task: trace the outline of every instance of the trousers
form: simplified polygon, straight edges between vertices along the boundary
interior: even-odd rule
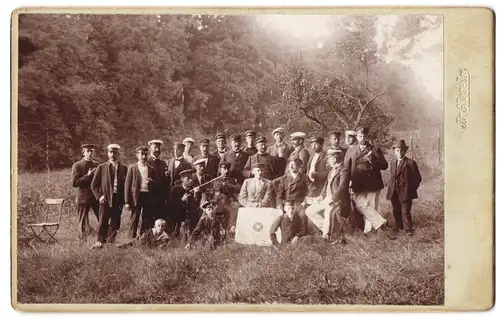
[[[91,208],[98,222],[99,220],[99,202],[95,200],[88,204],[78,204],[77,211],[78,209],[78,239],[82,240],[86,240],[87,237],[90,233],[91,229],[89,219],[89,212]]]
[[[412,200],[404,201],[400,200],[397,192],[395,191],[391,199],[391,203],[393,208],[393,214],[397,228],[402,230],[406,228],[406,230],[411,231],[413,227],[411,214]]]
[[[97,237],[99,242],[104,243],[112,243],[115,241],[117,233],[120,228],[121,223],[122,205],[118,205],[118,194],[114,193],[113,196],[113,206],[110,208],[108,203],[100,203],[99,208],[99,218],[98,235]]]
[[[365,233],[370,231],[373,227],[376,230],[386,222],[386,221],[377,210],[378,206],[378,202],[380,191],[370,191],[366,192],[359,192],[352,195],[353,200],[357,210],[365,217]]]
[[[147,192],[140,192],[138,198],[136,207],[133,207],[131,213],[131,222],[128,237],[132,239],[137,237],[137,231],[139,223],[139,219],[141,218],[141,224],[139,232],[139,236],[149,229],[153,227],[154,223],[154,213],[151,200],[151,195]]]

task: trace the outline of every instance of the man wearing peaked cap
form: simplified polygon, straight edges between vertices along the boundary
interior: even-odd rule
[[[286,161],[282,158],[276,157],[271,155],[266,152],[266,138],[262,136],[256,139],[257,153],[249,157],[247,161],[243,170],[243,175],[245,178],[249,178],[253,177],[252,168],[254,164],[259,163],[263,165],[262,169],[262,177],[269,180],[273,180],[274,178],[278,177],[278,169],[282,166],[286,166]]]
[[[232,226],[235,226],[236,220],[234,217],[240,205],[238,202],[237,197],[241,187],[236,178],[230,175],[231,162],[221,162],[219,165],[220,176],[223,177],[212,182],[212,186],[216,202],[216,207],[215,209],[216,213],[222,216],[222,224],[224,229],[228,229]]]
[[[210,154],[209,151],[209,146],[210,142],[209,139],[202,139],[200,142],[200,155],[196,156],[194,160],[196,161],[197,160],[201,159],[205,161],[205,164],[204,173],[211,179],[216,177],[218,170],[218,164],[220,160],[218,156]]]
[[[137,230],[139,229],[139,237],[154,226],[154,211],[155,207],[152,206],[151,194],[154,189],[160,186],[157,174],[153,166],[147,164],[148,146],[141,146],[136,148],[137,163],[129,167],[126,177],[125,186],[125,206],[131,213],[131,222],[129,230],[129,239],[133,239],[137,237]],[[142,219],[142,223],[139,228],[139,219]]]
[[[348,149],[345,157],[343,166],[348,173],[353,194],[352,197],[356,210],[360,212],[365,218],[365,233],[369,233],[373,227],[376,230],[381,229],[384,234],[391,239],[393,239],[387,226],[387,220],[383,218],[378,209],[378,199],[381,191],[384,187],[380,171],[388,169],[388,164],[381,149],[368,142],[368,136],[364,133],[368,133],[368,128],[362,128],[357,130],[357,134],[358,144]]]
[[[107,242],[111,243],[115,241],[119,229],[121,224],[121,214],[124,202],[124,188],[127,171],[127,167],[119,162],[119,154],[120,146],[117,144],[108,144],[108,161],[97,166],[94,176],[91,183],[91,189],[95,197],[100,202],[99,211],[99,220],[97,241],[91,248],[102,248],[103,244]]]
[[[148,142],[150,152],[148,159],[148,164],[154,168],[156,174],[156,178],[159,182],[158,187],[151,189],[150,194],[151,205],[153,214],[153,220],[162,219],[166,219],[166,205],[169,195],[171,181],[166,162],[160,158],[163,141],[155,139]]]
[[[290,155],[293,151],[293,148],[289,145],[287,145],[284,141],[285,132],[283,128],[279,127],[279,128],[274,129],[272,133],[276,143],[270,146],[267,151],[270,155],[285,159],[281,162],[285,163],[276,168],[277,174],[278,176],[282,176],[285,172],[286,168],[286,163]]]
[[[211,180],[210,176],[205,172],[206,159],[200,158],[194,162],[194,166],[196,171],[192,176],[193,182],[193,187],[197,187],[201,185],[206,183]],[[204,193],[210,190],[211,185],[206,185],[201,191]],[[200,196],[204,194],[199,194]]]
[[[304,146],[303,144],[306,137],[306,134],[302,132],[294,132],[296,133],[292,133],[290,137],[292,141],[292,144],[294,148],[293,152],[290,155],[290,157],[295,156],[293,157],[298,156],[302,161],[302,162],[307,164],[309,162],[310,156],[309,152],[308,151]],[[302,167],[303,170],[306,167]]]
[[[194,139],[190,137],[186,137],[183,141],[184,146],[185,144],[185,149],[183,154],[184,158],[188,163],[192,164],[194,159],[191,153],[192,151],[192,147],[195,143]]]
[[[229,176],[234,177],[240,186],[244,181],[243,170],[248,159],[249,155],[245,151],[241,150],[241,136],[238,134],[234,134],[230,136],[231,144],[231,150],[225,153],[224,157],[224,161],[228,162],[230,164],[229,171]]]
[[[245,133],[246,142],[246,146],[244,149],[245,152],[250,156],[251,156],[257,153],[257,149],[255,147],[256,132],[253,130],[247,130]]]
[[[190,169],[186,169],[179,172],[180,183],[173,186],[170,195],[168,203],[169,205],[169,219],[171,220],[170,231],[173,237],[178,237],[181,232],[181,227],[184,223],[186,233],[193,230],[198,220],[199,216],[200,196],[198,195],[201,190],[197,187],[193,188],[193,177],[194,170]]]
[[[340,150],[342,153],[342,161],[344,157],[346,152],[347,152],[347,149],[340,146],[341,136],[341,132],[335,131],[333,131],[329,133],[330,137],[330,148],[328,149],[336,150]]]
[[[218,133],[215,137],[216,144],[217,150],[211,154],[216,156],[220,159],[218,160],[222,160],[223,155],[226,153],[227,149],[227,139],[225,134],[223,133]]]
[[[323,149],[324,138],[320,137],[314,137],[310,140],[312,147],[312,156],[307,164],[306,169],[306,173],[311,183],[309,191],[309,196],[314,197],[318,197],[326,180],[328,173],[330,169],[327,164],[326,155]]]
[[[80,161],[74,163],[71,172],[72,186],[76,188],[76,198],[77,210],[79,218],[78,219],[78,239],[84,241],[90,233],[91,231],[88,214],[91,208],[97,220],[99,219],[99,205],[90,188],[90,185],[96,169],[99,163],[93,159],[95,152],[95,144],[82,144],[81,149],[83,157]]]
[[[184,159],[183,152],[184,154],[185,144],[177,142],[179,143],[174,143],[173,148],[173,158],[169,159],[166,164],[167,166],[167,171],[169,175],[170,179],[170,188],[180,181],[181,178],[179,173],[185,170],[192,169],[192,165]]]
[[[413,232],[413,226],[411,214],[412,201],[418,197],[417,191],[422,180],[417,163],[406,156],[408,148],[404,140],[400,140],[392,146],[396,158],[391,162],[391,166],[390,170],[391,174],[388,185],[388,189],[386,198],[391,202],[393,209],[393,214],[398,232],[403,230],[411,235]]]

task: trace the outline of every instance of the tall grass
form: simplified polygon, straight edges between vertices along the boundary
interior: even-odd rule
[[[18,233],[21,238],[18,253],[18,302],[25,303],[283,303],[308,304],[373,304],[436,305],[444,303],[444,258],[443,183],[442,176],[427,177],[419,192],[420,198],[415,201],[413,214],[417,231],[413,237],[402,237],[394,241],[379,237],[366,238],[358,233],[348,236],[348,245],[342,246],[320,243],[309,246],[300,246],[280,251],[269,248],[231,244],[213,251],[202,247],[192,251],[175,248],[156,250],[138,248],[120,249],[110,246],[98,251],[88,249],[94,238],[83,244],[76,241],[76,226],[77,220],[74,192],[70,184],[69,170],[52,173],[49,188],[46,182],[46,174],[26,174],[19,177],[18,220]],[[25,224],[33,219],[42,209],[41,201],[46,197],[62,197],[68,200],[58,238],[61,244],[31,247],[24,244],[28,237]],[[124,240],[129,222],[129,214],[124,212],[118,242]],[[382,193],[381,210],[389,216],[390,205]],[[90,217],[95,228],[95,218]]]

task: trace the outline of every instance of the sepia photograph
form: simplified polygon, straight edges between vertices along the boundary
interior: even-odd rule
[[[18,12],[17,18],[17,118],[16,143],[15,226],[15,304],[243,304],[266,305],[390,305],[443,306],[445,302],[445,249],[444,44],[443,15],[426,13],[355,13],[334,14],[153,13],[123,14]],[[468,70],[456,74],[468,83]]]

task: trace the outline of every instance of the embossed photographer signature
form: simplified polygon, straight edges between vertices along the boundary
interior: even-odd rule
[[[456,118],[456,122],[461,125],[464,130],[467,126],[468,114],[470,111],[471,106],[470,103],[470,72],[466,69],[460,69],[460,75],[456,77],[459,84],[459,96],[456,101],[457,101],[456,106],[459,112]]]

